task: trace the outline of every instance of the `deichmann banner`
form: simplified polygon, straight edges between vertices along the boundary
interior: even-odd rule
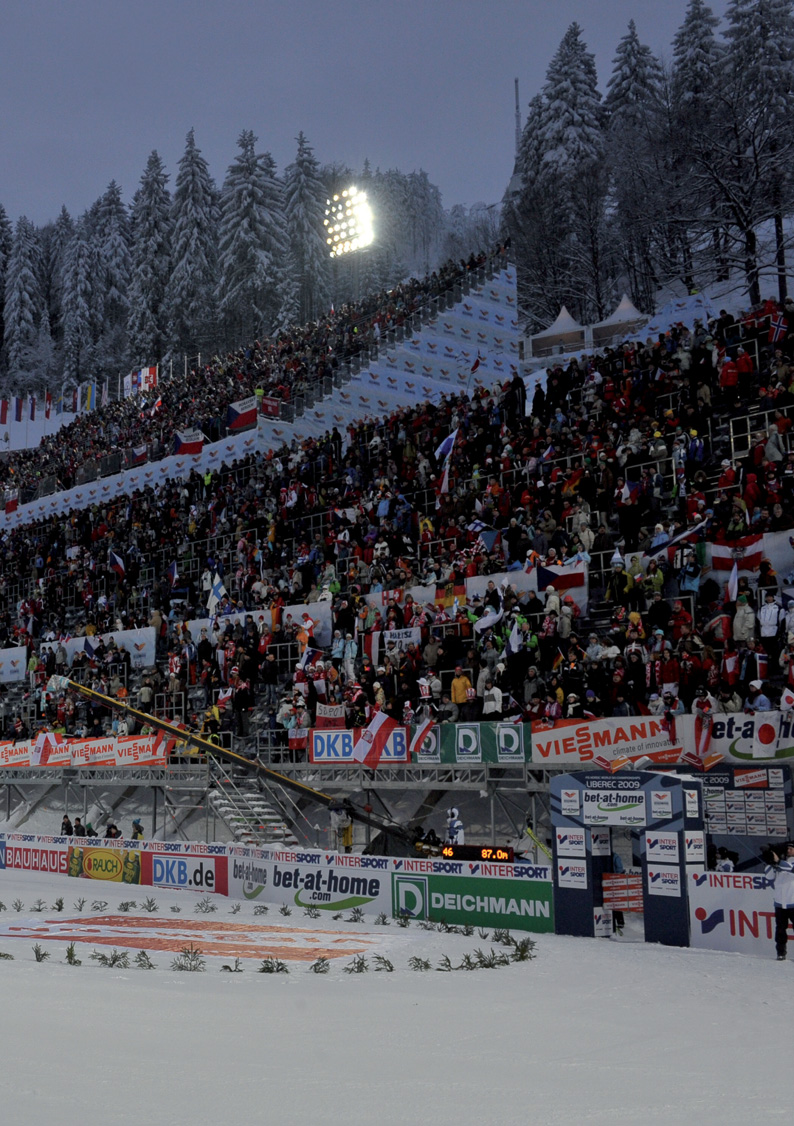
[[[405,915],[420,920],[444,921],[451,924],[465,924],[519,929],[537,932],[553,932],[552,887],[548,867],[536,868],[520,866],[526,878],[498,879],[463,876],[392,874],[392,891],[395,916]]]
[[[530,760],[530,726],[522,724],[484,722],[469,724],[441,724],[432,728],[415,760],[418,765],[438,763],[454,764],[479,763],[520,764]],[[417,728],[411,728],[412,737]]]
[[[17,743],[7,742],[0,743],[0,773],[3,768],[57,767],[62,766],[78,767],[102,766],[166,765],[165,742],[158,736],[144,736],[110,737],[103,739],[66,739],[50,747],[45,761],[35,754],[36,740],[28,740]]]
[[[645,757],[656,763],[678,763],[685,753],[696,751],[695,716],[682,715],[675,718],[675,736],[672,740],[660,717],[644,716],[590,720],[560,720],[552,724],[536,721],[532,723],[532,761],[537,764],[568,767],[581,763],[610,763],[619,758],[637,759]],[[746,715],[741,713],[715,716],[708,751],[721,755],[727,763],[739,763],[794,759],[794,713],[768,712]]]

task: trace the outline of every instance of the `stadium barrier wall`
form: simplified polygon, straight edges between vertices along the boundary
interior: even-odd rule
[[[4,872],[20,871],[218,895],[269,904],[281,904],[336,912],[358,907],[368,914],[408,915],[413,919],[549,933],[554,931],[551,867],[528,864],[478,863],[437,859],[412,859],[340,854],[321,850],[260,849],[237,845],[44,836],[0,833],[0,888]]]

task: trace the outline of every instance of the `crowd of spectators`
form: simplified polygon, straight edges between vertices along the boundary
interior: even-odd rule
[[[794,518],[794,453],[790,445],[793,335],[769,341],[769,309],[738,323],[725,314],[712,323],[553,364],[543,382],[515,375],[502,386],[404,407],[391,415],[243,459],[219,472],[171,482],[92,508],[0,534],[0,643],[28,646],[30,685],[42,719],[70,733],[108,724],[100,709],[76,710],[68,696],[46,698],[48,674],[67,668],[63,638],[151,625],[157,632],[157,663],[144,678],[133,701],[150,711],[162,697],[167,715],[195,688],[204,714],[179,716],[213,733],[231,727],[238,734],[303,731],[315,723],[318,705],[344,704],[347,724],[362,726],[376,707],[401,722],[585,717],[769,710],[786,684],[794,689],[794,607],[782,593],[787,581],[765,560],[731,591],[704,568],[706,543],[737,545],[749,533],[788,530]],[[129,653],[97,639],[72,674],[121,699],[127,696]],[[578,607],[563,581],[533,592],[517,589],[515,572],[577,563],[589,570],[589,607]],[[769,415],[737,458],[724,423],[758,390]],[[311,606],[328,602],[332,618],[332,643],[319,649]],[[372,661],[372,637],[386,629],[418,629],[418,642],[380,644]],[[479,599],[465,599],[466,578],[496,575]],[[447,483],[433,451],[454,431]],[[226,589],[210,615],[207,609],[217,575]],[[432,588],[435,596],[415,600],[404,592],[413,587]],[[223,381],[242,377],[219,372],[220,393],[238,397]],[[261,705],[261,724],[252,733],[249,716]],[[185,623],[197,617],[206,620],[192,635]],[[27,583],[22,598],[10,575]],[[289,615],[298,604],[310,607],[306,615]],[[379,309],[366,306],[372,324]]]
[[[210,442],[224,437],[228,405],[257,393],[289,403],[308,389],[322,387],[324,378],[333,375],[340,364],[368,351],[391,329],[402,325],[429,300],[445,291],[484,264],[487,256],[480,254],[460,263],[448,262],[423,280],[411,279],[393,288],[332,309],[317,322],[289,328],[273,338],[267,338],[165,378],[146,397],[133,396],[110,403],[100,410],[87,411],[54,434],[44,437],[36,449],[13,451],[0,464],[0,485],[29,492],[44,478],[56,477],[58,490],[76,485],[79,469],[122,448],[131,451],[145,447],[154,456],[172,453],[175,432],[200,429]]]

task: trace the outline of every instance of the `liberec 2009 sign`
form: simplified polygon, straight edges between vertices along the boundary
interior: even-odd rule
[[[390,736],[381,760],[385,763],[412,762],[418,765],[483,763],[524,764],[530,757],[529,725],[485,722],[435,725],[424,741],[421,749],[411,756],[410,748],[417,729],[413,727],[399,727]],[[315,763],[336,764],[347,762],[354,764],[353,750],[359,731],[326,728],[312,731],[309,746],[310,760]]]

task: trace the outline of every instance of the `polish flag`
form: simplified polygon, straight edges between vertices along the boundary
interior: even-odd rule
[[[358,740],[354,744],[352,757],[354,761],[361,762],[368,768],[373,769],[377,767],[388,739],[392,733],[398,726],[397,722],[389,717],[383,712],[378,711],[374,714],[369,724],[361,733]]]
[[[432,719],[427,719],[416,728],[414,736],[410,744],[409,753],[412,756],[419,754],[427,737],[435,724]]]
[[[763,558],[763,534],[742,537],[730,544],[712,544],[711,553],[711,565],[713,570],[731,572],[735,562],[739,571],[757,570]]]

